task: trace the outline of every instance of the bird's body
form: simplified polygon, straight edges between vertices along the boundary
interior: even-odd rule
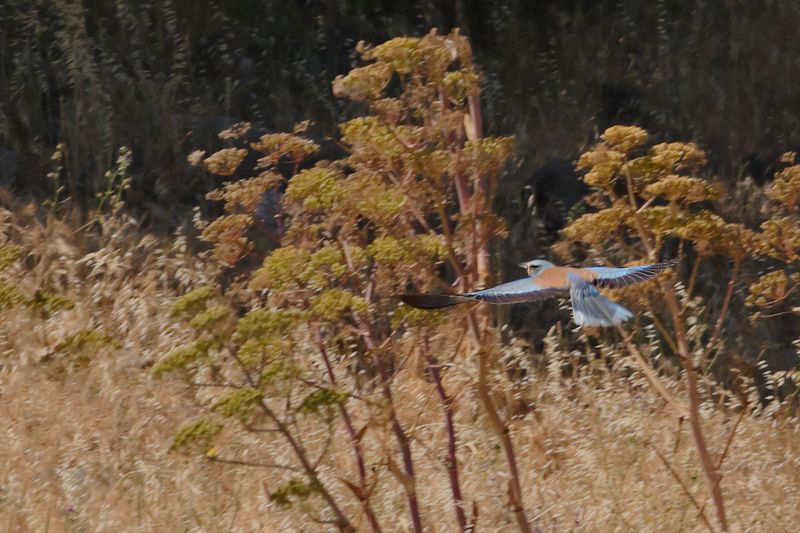
[[[527,302],[548,298],[569,292],[572,302],[574,319],[577,324],[591,326],[610,326],[618,324],[632,317],[630,311],[606,298],[597,291],[597,287],[618,287],[648,279],[675,265],[675,261],[640,266],[619,268],[607,267],[592,267],[578,268],[557,266],[545,260],[534,260],[520,265],[528,270],[530,276],[482,290],[455,295],[401,295],[402,301],[411,306],[428,309],[440,308],[470,301],[480,301],[496,304]]]

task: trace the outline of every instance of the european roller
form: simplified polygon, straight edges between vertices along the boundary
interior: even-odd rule
[[[569,293],[575,323],[582,326],[613,326],[632,318],[632,313],[624,307],[607,299],[596,288],[615,288],[649,279],[676,264],[677,260],[646,265],[620,268],[608,267],[588,267],[580,268],[557,266],[546,260],[536,259],[519,265],[528,271],[527,277],[482,290],[452,295],[430,295],[426,294],[402,295],[401,300],[408,305],[423,309],[435,309],[471,301],[480,301],[495,304],[505,304],[535,301]]]

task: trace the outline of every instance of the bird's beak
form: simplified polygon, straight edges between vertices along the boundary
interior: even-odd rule
[[[529,265],[526,263],[521,263],[517,265],[523,269],[527,269]]]

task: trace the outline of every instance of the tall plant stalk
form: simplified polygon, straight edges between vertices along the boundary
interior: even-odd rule
[[[496,177],[482,175],[478,172],[473,172],[470,177],[472,182],[471,193],[467,183],[467,176],[456,174],[454,181],[459,208],[462,217],[472,217],[473,222],[470,243],[470,252],[467,256],[467,266],[461,272],[461,287],[465,290],[488,284],[490,278],[488,226],[480,219],[486,213],[496,188]],[[488,354],[482,344],[479,323],[474,311],[470,309],[467,315],[468,326],[476,342],[479,368],[478,379],[478,395],[489,422],[490,426],[502,445],[510,475],[509,486],[510,505],[519,530],[524,533],[530,532],[530,526],[525,515],[519,471],[509,426],[502,419],[492,398],[488,381]],[[483,122],[480,104],[480,88],[475,85],[467,96],[468,112],[464,118],[466,134],[470,142],[483,138]],[[464,65],[472,67],[473,58],[470,44],[465,40],[459,51],[459,56]],[[451,232],[445,230],[445,237],[448,241],[448,250],[454,250]],[[450,150],[458,152],[461,148],[452,144]],[[456,262],[452,256],[450,262]]]
[[[455,513],[457,522],[461,531],[466,532],[470,529],[464,508],[465,504],[462,494],[459,480],[457,450],[457,438],[453,418],[453,398],[446,393],[442,379],[439,362],[431,352],[427,335],[423,339],[423,350],[428,366],[428,371],[435,386],[445,419],[445,426],[448,440],[446,464],[452,493]]]
[[[685,323],[677,301],[671,289],[666,288],[665,295],[668,307],[673,319],[677,343],[679,350],[678,354],[684,369],[686,377],[686,386],[689,399],[689,419],[693,437],[697,451],[701,461],[701,465],[715,506],[717,517],[721,531],[729,531],[724,500],[720,483],[721,477],[711,458],[702,429],[700,413],[700,399],[696,371],[692,361],[686,335]]]
[[[700,414],[700,397],[696,370],[692,361],[686,333],[685,319],[672,288],[663,283],[663,293],[672,319],[675,332],[675,344],[678,349],[678,356],[685,371],[687,392],[689,400],[688,412],[691,429],[696,448],[701,464],[715,507],[719,525],[722,531],[729,531],[724,501],[720,483],[721,479],[718,470],[714,465],[703,433]],[[633,193],[633,185],[630,175],[627,175],[628,197],[635,221],[635,227],[651,261],[656,261],[655,248],[650,237],[646,232],[640,217],[640,212]],[[726,302],[730,300],[726,296]],[[715,336],[719,333],[715,330]]]
[[[482,406],[487,415],[490,427],[500,441],[503,449],[510,475],[509,486],[509,493],[511,509],[519,530],[524,533],[530,533],[531,531],[526,515],[523,502],[519,471],[517,465],[516,456],[508,424],[503,421],[491,396],[488,380],[488,356],[481,344],[481,338],[478,327],[478,322],[472,310],[468,310],[468,324],[473,336],[476,341],[478,348],[479,371],[478,376],[478,395]]]
[[[389,458],[388,467],[403,486],[414,531],[423,531],[412,452],[413,439],[400,422],[393,396],[394,367],[385,358],[395,350],[396,327],[406,328],[409,310],[392,297],[409,284],[424,288],[444,283],[437,274],[437,265],[447,259],[465,290],[489,282],[489,236],[502,233],[502,224],[490,211],[497,182],[512,155],[515,146],[511,137],[484,137],[479,98],[480,79],[468,40],[456,30],[443,37],[434,31],[421,38],[401,37],[375,46],[361,44],[357,50],[366,63],[333,80],[333,94],[367,105],[368,113],[340,124],[340,141],[348,155],[336,161],[322,160],[304,169],[297,163],[319,153],[321,147],[304,136],[302,127],[293,134],[266,134],[256,144],[243,137],[250,125],[236,125],[220,135],[232,145],[208,157],[200,156],[196,163],[217,175],[232,176],[251,149],[260,153],[257,176],[225,185],[208,197],[225,202],[226,213],[203,229],[203,238],[215,245],[215,256],[235,263],[258,246],[247,237],[265,191],[285,183],[279,164],[293,162],[295,173],[281,191],[288,228],[279,248],[266,255],[263,265],[251,278],[250,288],[268,291],[269,306],[301,310],[328,335],[356,346],[356,356],[376,374],[376,383],[402,456],[402,467]],[[479,395],[505,451],[512,479],[511,504],[526,532],[518,470],[509,431],[491,399],[485,350],[478,342],[480,363]],[[456,444],[451,407],[442,387],[450,445],[450,479],[457,480]],[[459,526],[469,528],[458,482],[453,483]],[[429,364],[433,379],[442,385],[437,363]],[[416,325],[434,324],[435,319],[411,317]],[[347,428],[352,440],[360,437],[354,428]],[[366,485],[359,472],[359,492]],[[478,338],[478,322],[471,326]]]
[[[387,401],[392,430],[399,444],[403,463],[403,473],[393,472],[397,477],[401,478],[406,494],[407,501],[413,527],[415,533],[422,533],[423,529],[419,505],[416,492],[416,482],[410,440],[398,419],[394,404],[389,375],[382,361],[378,350],[373,346],[370,350],[373,356],[373,363],[378,370],[383,394]]]
[[[391,427],[400,447],[403,465],[403,473],[396,470],[393,462],[389,459],[389,466],[393,474],[400,479],[406,493],[407,504],[415,533],[422,533],[423,529],[419,505],[416,492],[416,481],[410,439],[401,424],[397,416],[391,386],[391,377],[381,358],[380,348],[372,333],[369,320],[364,318],[360,313],[353,311],[352,316],[358,326],[358,330],[374,366],[378,373],[381,390],[386,401]],[[351,275],[352,280],[357,280],[356,271],[348,245],[344,240],[338,241],[347,268]],[[355,289],[364,295],[365,299],[369,300],[371,290],[370,286],[363,287],[356,281],[351,281]]]
[[[357,466],[359,486],[348,485],[359,500],[369,523],[373,533],[380,533],[381,529],[379,523],[370,503],[370,489],[366,476],[366,468],[361,443],[361,434],[355,430],[349,411],[344,403],[339,403],[338,408],[341,418],[344,424],[350,440]],[[330,384],[335,388],[339,385],[329,356],[319,328],[315,326],[313,334],[323,361]]]

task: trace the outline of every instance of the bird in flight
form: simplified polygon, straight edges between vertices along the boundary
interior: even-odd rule
[[[495,304],[503,304],[535,301],[569,293],[572,304],[574,321],[580,326],[613,326],[632,318],[632,313],[624,307],[609,300],[599,292],[597,288],[615,288],[646,280],[677,264],[677,260],[646,265],[619,268],[609,267],[588,267],[580,268],[557,266],[546,260],[537,259],[520,264],[529,273],[527,277],[482,290],[452,295],[408,294],[399,297],[407,305],[423,309],[437,309],[471,301],[480,301]]]

